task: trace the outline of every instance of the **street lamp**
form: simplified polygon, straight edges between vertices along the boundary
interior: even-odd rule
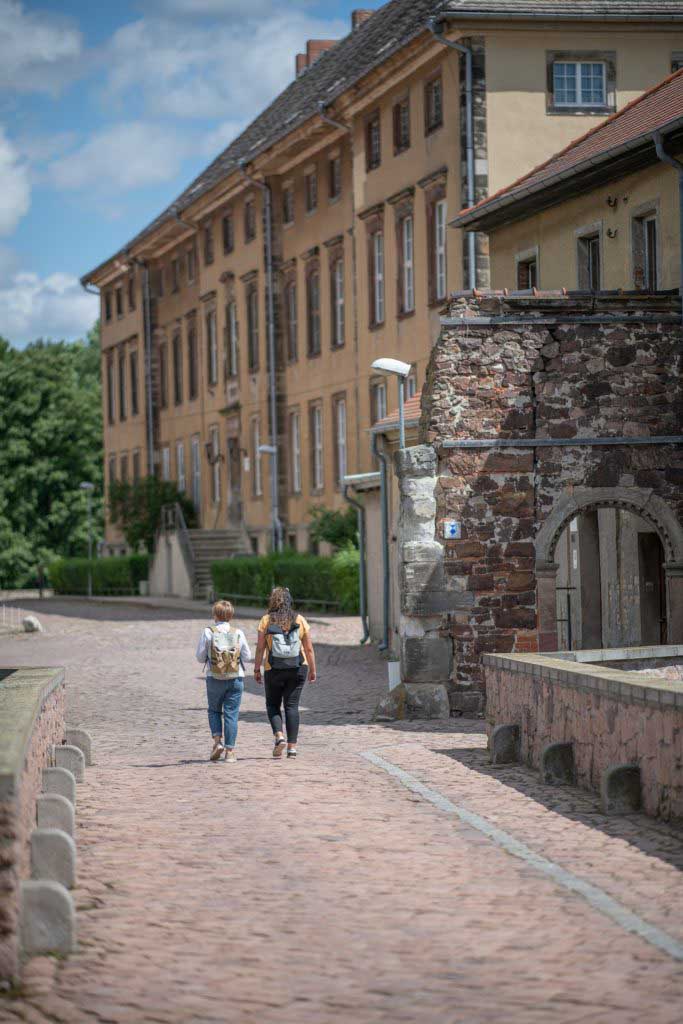
[[[80,490],[86,492],[87,502],[88,536],[88,597],[92,599],[92,503],[92,494],[94,490],[94,484],[91,482],[82,482],[80,485]]]
[[[257,449],[257,454],[268,454],[271,458],[271,488],[272,510],[273,547],[276,552],[282,551],[282,533],[279,515],[278,495],[277,491],[278,483],[276,475],[277,459],[278,451],[276,445],[266,444],[260,444]]]
[[[405,381],[411,371],[411,365],[399,360],[392,358],[379,358],[372,363],[372,369],[386,376],[396,376],[398,380],[399,402],[399,446],[401,449],[405,448],[404,400],[405,390]]]

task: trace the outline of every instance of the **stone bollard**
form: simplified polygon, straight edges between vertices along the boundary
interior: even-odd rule
[[[541,757],[540,772],[542,781],[552,785],[574,785],[576,778],[572,743],[556,742],[548,745],[542,750]]]
[[[518,763],[520,758],[520,727],[515,724],[502,724],[494,727],[490,741],[490,752],[492,765]]]
[[[601,780],[601,800],[603,812],[607,814],[625,814],[637,812],[641,809],[642,804],[640,767],[636,764],[610,765],[605,771]]]
[[[53,753],[54,762],[57,767],[62,767],[72,772],[77,782],[84,782],[85,772],[85,758],[82,750],[72,745],[65,744],[53,746]]]
[[[42,880],[21,882],[20,913],[20,939],[22,952],[27,955],[44,954],[48,953],[65,955],[74,952],[76,948],[76,927],[74,907],[71,896],[63,886],[55,881]]]
[[[73,838],[64,831],[54,828],[37,828],[31,835],[31,873],[34,880],[48,880],[56,882],[68,889],[74,888],[76,878],[76,848]]]
[[[67,726],[66,733],[66,743],[80,749],[84,756],[86,766],[92,765],[92,739],[90,735],[86,730],[79,728]]]
[[[25,632],[30,633],[36,632],[40,633],[44,632],[44,628],[36,616],[32,615],[26,615],[22,621],[22,625]]]
[[[76,781],[72,772],[65,768],[59,767],[51,767],[43,770],[42,775],[42,792],[48,794],[57,794],[67,798],[75,807],[76,797]]]
[[[39,795],[36,801],[36,817],[38,829],[57,829],[73,837],[75,830],[75,817],[74,806],[66,797],[56,793]]]

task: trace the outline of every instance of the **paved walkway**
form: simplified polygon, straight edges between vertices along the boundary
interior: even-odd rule
[[[0,640],[0,663],[68,665],[70,720],[84,724],[94,735],[96,761],[78,792],[79,883],[77,893],[80,952],[65,961],[42,957],[29,963],[20,998],[0,1000],[0,1021],[124,1024],[272,1024],[375,1024],[494,1024],[636,1024],[680,1024],[683,1001],[683,963],[674,957],[683,942],[682,834],[639,816],[605,819],[590,795],[543,786],[525,768],[488,766],[481,720],[398,725],[368,721],[385,679],[385,667],[373,649],[358,647],[358,620],[329,619],[316,627],[320,682],[304,690],[304,720],[298,761],[273,762],[261,694],[251,680],[243,704],[237,765],[206,763],[209,741],[203,688],[193,656],[199,621],[186,613],[114,604],[90,606],[53,600],[41,607],[47,634]],[[668,953],[626,928],[578,894],[499,846],[475,825],[480,819],[594,888],[608,901],[671,940]],[[467,824],[448,809],[461,808],[480,816]],[[374,750],[379,765],[361,755]]]

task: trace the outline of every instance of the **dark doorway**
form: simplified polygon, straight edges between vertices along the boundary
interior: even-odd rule
[[[664,570],[664,551],[660,538],[655,533],[641,533],[638,537],[638,544],[640,587],[641,639],[643,645],[666,643],[665,591]]]

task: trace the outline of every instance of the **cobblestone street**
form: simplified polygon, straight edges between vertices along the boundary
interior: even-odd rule
[[[543,785],[526,768],[489,766],[482,720],[453,719],[448,723],[371,723],[371,715],[386,686],[386,666],[374,649],[359,647],[359,620],[311,617],[320,681],[305,688],[298,761],[273,761],[262,693],[248,677],[241,715],[237,764],[210,763],[204,685],[193,654],[202,621],[188,612],[59,601],[34,602],[47,633],[0,639],[1,665],[66,665],[69,721],[92,732],[95,763],[78,789],[78,953],[67,959],[39,958],[27,965],[22,993],[0,999],[0,1021],[124,1024],[220,1024],[426,1022],[457,1024],[636,1024],[680,1024],[683,1001],[683,886],[683,834],[639,815],[605,818],[592,795]],[[474,814],[575,878],[588,882],[625,913],[618,920],[448,810],[452,805]],[[633,915],[670,939],[670,949],[628,931]],[[437,796],[431,800],[406,786],[410,778]],[[257,623],[241,620],[251,644]]]

